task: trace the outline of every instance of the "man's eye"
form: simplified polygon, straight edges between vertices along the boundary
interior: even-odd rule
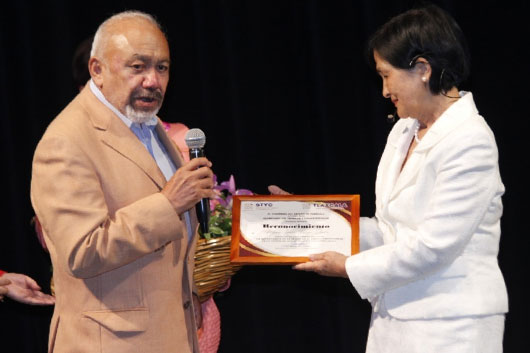
[[[130,66],[135,70],[138,71],[142,70],[144,66],[141,64],[134,64]]]
[[[168,71],[169,67],[166,65],[158,65],[158,71],[163,72],[164,72]]]

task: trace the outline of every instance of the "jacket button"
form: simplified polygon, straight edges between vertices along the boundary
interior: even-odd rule
[[[191,303],[189,300],[187,301],[183,304],[184,309],[188,309],[190,307]]]

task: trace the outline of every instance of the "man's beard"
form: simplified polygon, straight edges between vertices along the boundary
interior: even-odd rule
[[[145,123],[152,119],[158,112],[160,108],[161,107],[157,107],[155,110],[149,111],[137,110],[129,104],[127,104],[125,108],[125,114],[127,118],[136,123],[140,124]]]
[[[129,102],[125,107],[125,115],[132,121],[139,124],[148,122],[150,120],[157,114],[161,106],[163,99],[163,95],[160,90],[151,91],[138,88],[132,92],[130,97]],[[158,105],[154,109],[148,110],[136,108],[134,106],[134,102],[138,99],[152,99],[158,101]]]

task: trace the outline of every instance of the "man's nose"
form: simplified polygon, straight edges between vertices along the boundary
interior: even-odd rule
[[[145,73],[145,75],[142,86],[145,88],[159,88],[160,86],[160,79],[159,74],[154,68],[149,70]]]

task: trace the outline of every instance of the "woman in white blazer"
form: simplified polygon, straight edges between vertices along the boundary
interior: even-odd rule
[[[373,311],[366,352],[422,352],[502,352],[504,316],[508,309],[507,291],[497,260],[504,188],[499,173],[497,148],[493,133],[478,112],[471,93],[460,91],[456,88],[469,74],[469,58],[466,42],[459,27],[449,14],[434,5],[408,11],[390,20],[373,35],[369,43],[370,58],[383,82],[383,95],[394,103],[399,120],[390,133],[378,168],[376,184],[376,213],[374,218],[360,218],[361,253],[349,257],[333,252],[313,255],[310,262],[294,266],[299,270],[314,271],[323,275],[348,277],[361,297],[372,302]]]

